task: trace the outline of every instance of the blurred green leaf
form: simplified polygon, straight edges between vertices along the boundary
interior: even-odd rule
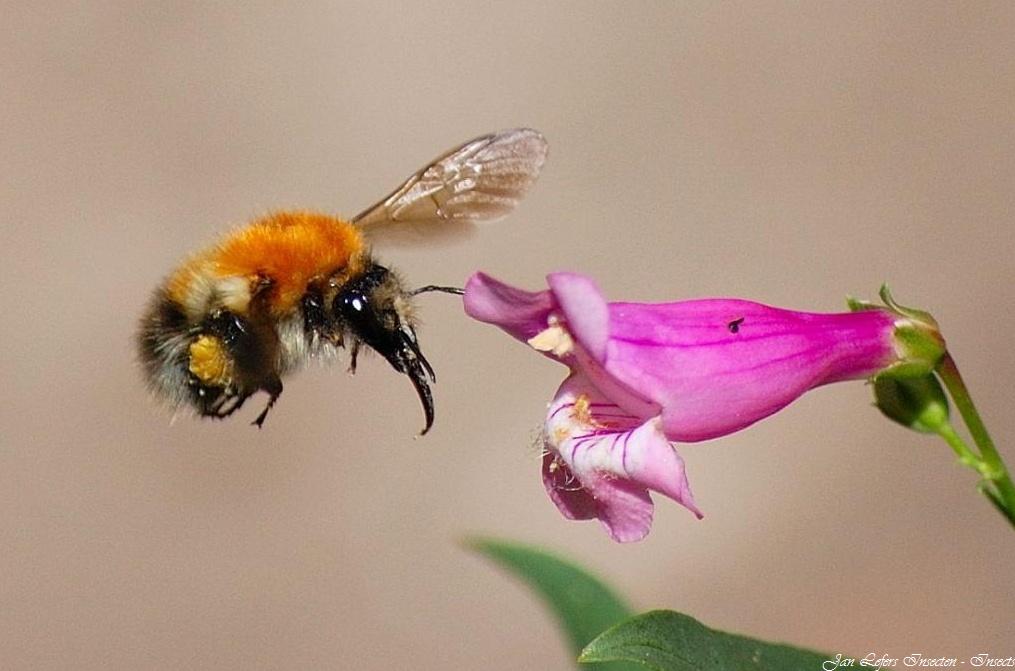
[[[628,620],[606,631],[588,644],[579,657],[580,662],[599,662],[623,660],[637,662],[659,671],[741,671],[754,670],[777,671],[820,671],[822,663],[835,657],[786,645],[769,643],[711,629],[689,616],[670,611],[651,611]]]
[[[610,588],[581,568],[536,547],[486,538],[471,538],[466,541],[467,546],[488,557],[521,579],[533,589],[551,609],[568,638],[576,656],[595,637],[610,627],[630,617],[634,613]],[[603,671],[637,671],[643,667],[621,662],[595,664],[592,668]]]

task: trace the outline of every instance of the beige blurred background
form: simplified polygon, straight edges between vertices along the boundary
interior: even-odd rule
[[[780,414],[732,437],[681,448],[704,521],[658,496],[655,529],[644,543],[616,546],[595,523],[567,523],[544,496],[532,443],[546,404],[564,372],[488,326],[467,321],[456,298],[426,297],[424,348],[439,373],[437,425],[425,439],[413,440],[422,418],[411,386],[375,358],[350,379],[341,367],[313,369],[293,378],[262,432],[248,426],[256,407],[225,424],[170,418],[146,394],[133,358],[132,330],[150,291],[183,255],[227,228],[273,208],[299,206],[353,214],[443,149],[485,131],[519,125],[540,128],[552,144],[541,182],[513,217],[452,248],[395,250],[381,255],[417,283],[459,283],[480,267],[533,289],[551,269],[592,273],[610,298],[653,300],[732,295],[800,309],[840,310],[846,293],[869,297],[887,279],[902,302],[933,308],[1009,462],[1015,462],[1013,265],[1015,158],[1015,5],[1008,3],[436,3],[407,7],[362,3],[24,3],[3,5],[0,32],[0,238],[3,342],[0,438],[0,667],[14,669],[568,669],[570,659],[551,619],[523,587],[458,546],[472,531],[544,544],[595,568],[641,607],[683,610],[716,627],[850,654],[1015,655],[1015,538],[943,445],[881,421],[861,383],[821,388]]]

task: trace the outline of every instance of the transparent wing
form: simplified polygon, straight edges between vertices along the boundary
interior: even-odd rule
[[[407,179],[402,185],[382,200],[352,219],[373,240],[404,242],[423,236],[457,235],[470,229],[473,222],[501,218],[513,210],[537,178],[547,155],[547,143],[540,133],[531,129],[520,128],[507,130],[474,139],[444,154]]]

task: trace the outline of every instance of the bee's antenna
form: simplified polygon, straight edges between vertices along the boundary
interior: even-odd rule
[[[408,292],[411,297],[422,293],[433,292],[439,292],[457,295],[464,295],[464,291],[462,288],[445,286],[431,285],[427,285]]]

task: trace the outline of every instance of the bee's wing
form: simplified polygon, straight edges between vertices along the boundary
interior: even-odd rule
[[[415,237],[456,234],[471,228],[472,222],[502,218],[514,208],[537,178],[547,155],[547,144],[540,132],[520,127],[478,137],[444,154],[410,177],[387,197],[356,216],[351,220],[373,240],[405,242]]]

